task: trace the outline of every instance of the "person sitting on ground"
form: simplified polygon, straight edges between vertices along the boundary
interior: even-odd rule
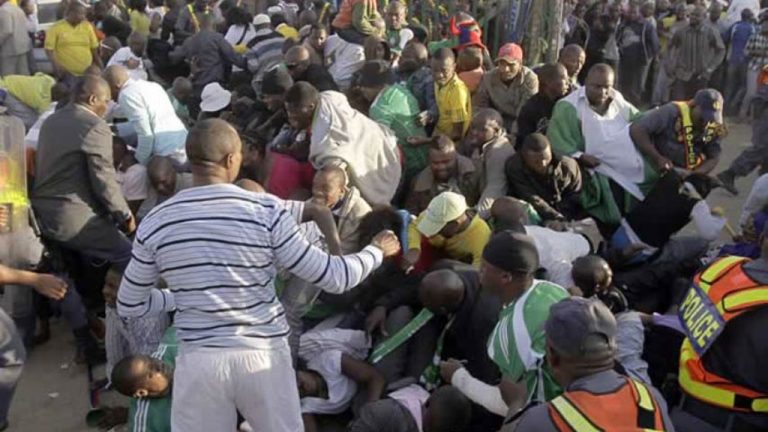
[[[580,85],[578,79],[580,73],[586,61],[586,54],[583,48],[576,44],[565,45],[560,52],[557,62],[565,67],[567,71],[569,80],[569,89],[568,93],[577,89]]]
[[[305,81],[313,85],[320,92],[329,90],[338,91],[338,88],[332,77],[326,69],[321,65],[316,64],[311,61],[310,51],[303,45],[296,45],[288,50],[284,56],[284,62],[294,82]]]
[[[119,65],[114,65],[107,68],[103,75],[112,89],[112,98],[119,104],[122,111],[134,129],[138,139],[135,156],[140,163],[145,164],[154,155],[171,157],[179,165],[186,163],[186,154],[184,148],[187,135],[187,131],[184,125],[176,115],[172,104],[163,88],[157,83],[141,80],[131,80],[127,69]]]
[[[133,149],[128,148],[123,139],[117,136],[113,136],[113,159],[117,176],[117,181],[120,186],[122,194],[133,214],[136,215],[142,203],[148,197],[149,182],[147,174],[147,168],[139,163],[135,158]]]
[[[585,212],[598,221],[606,232],[612,232],[632,206],[650,190],[658,176],[655,171],[637,148],[629,135],[629,124],[639,116],[638,110],[624,99],[613,87],[615,76],[612,68],[606,64],[600,63],[593,66],[588,73],[584,87],[578,89],[556,103],[547,130],[547,136],[556,154],[572,157],[578,161],[582,170],[583,186],[580,195],[580,202]]]
[[[618,334],[616,321],[606,306],[601,301],[579,298],[569,298],[552,305],[545,323],[546,343],[546,365],[559,385],[564,389],[564,393],[545,404],[530,407],[518,416],[514,424],[505,425],[502,431],[554,431],[577,424],[590,424],[608,430],[632,429],[675,430],[668,415],[665,399],[653,387],[622,375],[613,370],[617,351]]]
[[[175,327],[169,327],[165,332],[157,349],[152,356],[146,355],[131,355],[127,356],[115,364],[110,375],[110,381],[117,392],[130,398],[128,417],[128,430],[171,431],[171,415],[173,376],[178,350]]]
[[[438,109],[438,117],[434,133],[445,135],[456,142],[460,142],[469,128],[472,114],[472,100],[468,89],[455,72],[455,56],[452,50],[448,48],[441,48],[434,55],[431,61],[432,72],[435,85],[435,97]]]
[[[392,0],[387,6],[385,17],[386,29],[386,39],[391,49],[393,57],[393,65],[397,65],[398,60],[406,46],[414,37],[414,32],[408,26],[407,14],[408,10],[405,4],[398,0]]]
[[[551,371],[543,362],[546,351],[546,337],[543,327],[552,305],[569,296],[564,288],[550,282],[535,279],[534,275],[539,267],[538,252],[533,240],[528,236],[510,231],[503,231],[494,235],[485,247],[482,256],[482,266],[480,274],[482,289],[498,299],[504,305],[496,325],[487,341],[487,353],[502,373],[502,379],[498,386],[490,386],[474,378],[457,362],[448,362],[454,372],[451,379],[452,385],[458,388],[471,400],[500,416],[505,416],[508,412],[515,413],[531,402],[544,402],[557,396],[561,391]]]
[[[698,91],[691,101],[675,101],[646,113],[631,125],[630,134],[634,143],[654,164],[658,171],[665,172],[675,168],[690,173],[710,174],[717,164],[722,151],[721,140],[725,133],[722,114],[723,97],[716,89],[704,89]]]
[[[368,36],[380,34],[373,21],[382,19],[379,14],[376,0],[343,0],[333,21],[332,26],[340,36],[351,43],[362,44],[362,40]]]
[[[231,92],[223,87],[217,82],[213,82],[206,85],[201,93],[201,100],[199,106],[200,112],[197,119],[199,121],[211,118],[221,118],[227,112],[231,110],[233,100]]]
[[[464,430],[470,425],[472,408],[469,400],[458,391],[450,386],[442,387],[430,394],[415,384],[391,393],[385,399],[363,406],[358,416],[349,427],[349,432],[381,432],[382,425],[386,425],[387,431],[396,432],[412,432],[416,431],[431,432],[447,432]]]
[[[572,263],[577,258],[596,252],[602,239],[593,224],[584,224],[572,226],[568,231],[564,225],[551,228],[530,224],[524,203],[511,197],[501,197],[495,201],[491,211],[494,221],[494,232],[509,231],[526,234],[532,238],[538,251],[540,266],[536,277],[553,282],[565,288],[574,285],[571,277]]]
[[[327,28],[320,24],[313,24],[310,28],[309,34],[303,42],[303,46],[305,46],[309,52],[311,62],[316,65],[325,66],[324,51],[325,44],[328,39],[328,33]]]
[[[553,111],[555,104],[569,93],[569,82],[568,73],[565,67],[559,63],[542,65],[536,72],[539,82],[539,92],[531,97],[522,107],[517,122],[517,132],[516,147],[518,151],[527,136],[533,133],[546,134],[548,123]]]
[[[483,50],[479,47],[471,46],[464,49],[459,53],[457,61],[457,72],[459,77],[466,85],[472,95],[476,92],[485,73],[483,66]]]
[[[155,207],[173,196],[180,191],[192,187],[192,179],[190,174],[185,172],[177,172],[171,159],[160,156],[152,157],[146,167],[146,174],[149,181],[149,187],[147,193],[147,198],[144,200],[136,213],[137,219],[142,219]]]
[[[412,268],[418,264],[423,269],[428,268],[430,264],[440,257],[448,258],[467,263],[479,268],[481,261],[482,250],[490,237],[491,231],[486,222],[468,208],[465,197],[455,192],[443,192],[432,199],[426,209],[408,227],[408,249],[402,259],[402,267],[407,270]]]
[[[173,80],[171,88],[168,89],[167,93],[178,118],[188,127],[192,126],[193,122],[190,116],[189,104],[192,102],[193,90],[192,82],[187,77],[178,77]]]
[[[414,177],[427,166],[428,149],[424,146],[413,146],[408,144],[408,139],[412,137],[425,138],[427,133],[418,121],[420,110],[417,100],[404,83],[391,84],[389,81],[390,75],[389,65],[381,61],[370,61],[365,64],[361,70],[360,79],[357,84],[364,99],[371,104],[368,115],[372,119],[392,129],[397,137],[399,147],[403,154],[404,176],[404,184],[409,185]]]
[[[427,207],[431,200],[442,192],[449,191],[463,195],[470,206],[474,206],[478,200],[478,173],[471,159],[458,153],[454,142],[443,134],[427,139],[429,143],[428,158],[428,166],[421,171],[415,178],[411,189],[406,198],[405,207],[411,214],[419,214]]]
[[[577,162],[570,157],[553,155],[550,143],[546,136],[539,133],[534,133],[527,136],[523,142],[520,151],[511,157],[506,163],[505,170],[509,195],[525,201],[531,204],[544,221],[566,221],[574,219],[579,215],[580,209],[578,198],[582,187],[581,172]]]
[[[348,185],[346,172],[338,166],[327,166],[317,171],[314,178],[311,201],[315,204],[329,208],[333,214],[341,241],[341,250],[343,254],[358,252],[359,248],[359,233],[358,228],[363,217],[372,211],[370,205],[363,200],[357,188]]]
[[[510,142],[503,125],[503,120],[500,114],[492,109],[481,109],[474,115],[466,141],[471,145],[471,156],[476,168],[478,180],[478,190],[480,194],[477,205],[477,209],[481,216],[487,218],[494,199],[507,195],[507,183],[504,172],[505,163],[514,153],[514,149]]]
[[[107,67],[114,65],[121,65],[127,69],[131,79],[138,80],[146,80],[148,77],[147,68],[143,59],[145,50],[147,43],[147,37],[134,31],[128,38],[128,46],[117,49],[106,63]]]
[[[403,50],[399,62],[398,69],[399,79],[407,84],[408,88],[418,101],[421,112],[419,116],[419,123],[423,126],[432,125],[436,123],[439,117],[439,111],[435,97],[435,88],[433,76],[429,62],[429,55],[426,47],[422,42],[412,41]]]
[[[285,95],[289,89],[293,86],[294,82],[289,72],[284,68],[280,67],[276,67],[265,74],[262,81],[260,99],[266,109],[260,115],[256,115],[249,125],[246,128],[246,134],[251,135],[265,142],[271,142],[276,136],[283,129],[287,122],[287,117],[284,106]]]
[[[538,92],[539,86],[538,78],[529,68],[523,65],[523,49],[518,45],[511,42],[500,47],[496,62],[496,67],[485,74],[473,99],[472,103],[475,108],[494,108],[503,115],[505,128],[511,133],[516,133],[516,123],[520,110],[529,98]]]
[[[344,165],[349,175],[350,184],[356,186],[360,191],[363,198],[371,205],[389,203],[394,196],[401,177],[401,162],[396,137],[390,129],[379,124],[353,109],[344,95],[335,91],[318,92],[310,83],[298,82],[286,93],[285,104],[289,122],[296,131],[310,131],[309,161],[318,169],[328,164]]]
[[[463,264],[440,263],[440,269],[428,273],[422,280],[418,290],[418,294],[421,304],[441,319],[435,322],[443,331],[434,333],[430,341],[420,336],[426,332],[416,333],[414,343],[434,348],[433,358],[427,359],[432,362],[435,356],[441,360],[438,365],[441,378],[448,384],[452,383],[454,373],[459,370],[489,385],[497,385],[501,377],[499,369],[487,355],[486,343],[497,322],[501,307],[499,300],[481,289],[479,271]],[[502,418],[489,412],[480,406],[474,406],[470,431],[477,432],[499,429]],[[462,359],[463,369],[455,367],[457,363],[457,359]],[[462,383],[462,378],[456,377],[456,384]],[[442,344],[437,345],[437,337],[442,338]]]

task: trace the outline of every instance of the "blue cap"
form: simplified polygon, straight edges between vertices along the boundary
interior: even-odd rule
[[[700,90],[695,94],[694,99],[695,106],[699,107],[705,120],[708,122],[714,122],[718,124],[723,124],[723,118],[722,112],[723,106],[723,97],[720,92],[715,89],[709,88]]]

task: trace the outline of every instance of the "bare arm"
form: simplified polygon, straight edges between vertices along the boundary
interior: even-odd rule
[[[5,284],[14,284],[26,286],[30,286],[42,295],[51,299],[58,300],[64,297],[67,289],[67,283],[63,280],[55,276],[48,274],[41,274],[28,271],[14,269],[0,264],[0,285]]]
[[[644,127],[634,122],[630,127],[630,135],[636,147],[645,155],[651,159],[660,171],[666,171],[672,168],[672,163],[657,151],[651,139],[649,132]]]
[[[301,223],[312,221],[316,224],[326,240],[329,251],[332,255],[342,255],[341,242],[337,228],[331,211],[326,207],[315,204],[311,202],[307,202],[304,207]]]
[[[365,387],[366,403],[374,402],[380,399],[386,387],[386,380],[380,372],[368,363],[354,358],[345,354],[341,354],[341,370],[343,374],[353,380],[361,386]]]

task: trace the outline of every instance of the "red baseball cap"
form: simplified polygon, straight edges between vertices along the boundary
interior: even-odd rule
[[[514,43],[507,43],[500,47],[496,61],[497,62],[500,60],[504,60],[511,63],[514,62],[522,63],[523,59],[523,52],[522,48],[518,45]]]

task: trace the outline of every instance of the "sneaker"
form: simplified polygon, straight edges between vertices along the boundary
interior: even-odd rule
[[[735,175],[727,170],[722,172],[715,177],[719,180],[721,188],[722,187],[736,197],[739,193],[739,192],[734,183],[735,181]]]

